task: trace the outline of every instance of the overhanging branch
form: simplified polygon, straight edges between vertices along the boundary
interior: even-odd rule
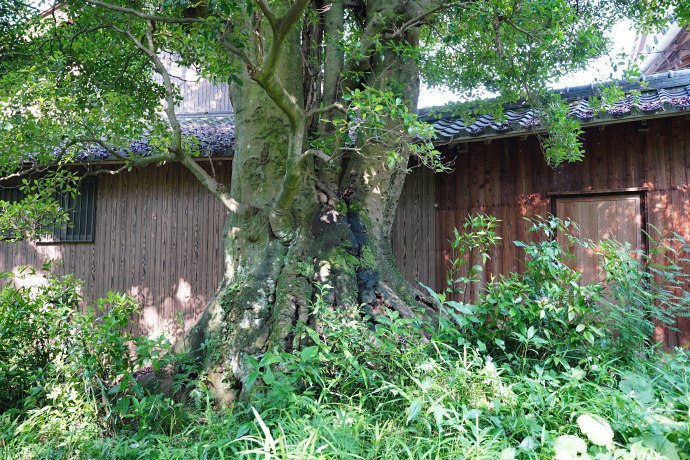
[[[179,24],[187,24],[196,23],[207,24],[208,21],[198,18],[174,18],[162,16],[146,14],[136,10],[115,5],[97,0],[83,0],[87,3],[106,9],[131,15],[145,20],[157,22]]]
[[[346,107],[342,104],[337,102],[332,104],[314,109],[306,113],[306,118],[310,118],[314,116],[320,114],[327,113],[333,110],[337,110],[343,113],[347,113]]]

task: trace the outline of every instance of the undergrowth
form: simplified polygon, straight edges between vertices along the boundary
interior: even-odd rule
[[[609,286],[583,284],[578,274],[567,267],[568,254],[555,237],[567,224],[554,220],[535,221],[534,230],[544,236],[522,246],[526,252],[525,272],[495,279],[475,302],[452,300],[475,278],[497,240],[494,220],[478,216],[458,235],[456,263],[449,279],[449,293],[432,293],[440,312],[433,320],[401,318],[392,312],[363,322],[355,305],[352,312],[335,312],[320,300],[328,286],[323,286],[313,307],[317,325],[298,324],[294,333],[309,339],[310,345],[291,354],[275,349],[253,360],[254,370],[243,383],[251,388],[252,399],[219,412],[201,376],[184,404],[160,395],[150,395],[126,377],[135,367],[108,365],[101,386],[90,383],[103,367],[91,361],[95,344],[88,341],[71,365],[75,374],[38,371],[39,353],[19,363],[14,375],[26,375],[27,383],[10,383],[0,424],[0,449],[6,458],[223,459],[690,459],[690,386],[688,380],[688,353],[680,348],[671,355],[654,346],[648,323],[664,302],[681,315],[685,307],[683,293],[629,251],[623,246],[604,246]],[[674,283],[683,279],[679,265],[652,262],[655,270],[673,274]],[[149,351],[160,347],[148,344],[137,360],[171,365]],[[122,340],[113,322],[105,342]],[[49,362],[67,363],[64,351],[57,350]],[[0,303],[17,302],[23,292],[1,297]],[[618,311],[639,317],[614,322]],[[672,245],[658,240],[666,255]],[[53,301],[49,291],[40,302]],[[0,348],[11,341],[2,335]],[[57,398],[51,388],[60,388]]]

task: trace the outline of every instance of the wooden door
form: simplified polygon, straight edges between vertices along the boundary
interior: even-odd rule
[[[641,199],[641,194],[622,194],[620,195],[595,195],[574,197],[556,198],[556,214],[561,220],[570,219],[579,225],[578,237],[590,239],[595,242],[605,239],[611,239],[621,242],[627,242],[631,244],[633,250],[642,249],[642,234],[641,230],[643,225]],[[584,282],[603,281],[603,276],[601,268],[593,249],[579,246],[573,250],[576,257],[573,267],[582,273]]]

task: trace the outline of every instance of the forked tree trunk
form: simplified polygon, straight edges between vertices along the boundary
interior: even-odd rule
[[[327,136],[325,132],[295,133],[283,112],[249,74],[245,74],[242,85],[232,86],[232,101],[235,112],[236,140],[231,189],[233,197],[248,208],[244,213],[230,215],[224,231],[225,274],[221,285],[199,321],[175,347],[188,349],[202,360],[221,403],[226,404],[242,393],[242,382],[253,370],[248,359],[273,349],[292,350],[301,347],[300,338],[292,334],[297,322],[314,323],[311,307],[320,283],[332,285],[325,301],[334,310],[359,305],[362,318],[388,314],[393,309],[406,318],[416,314],[416,293],[400,274],[391,250],[390,232],[406,173],[404,168],[388,168],[386,159],[388,149],[378,144],[363,146],[361,153],[348,158],[335,154],[332,164],[308,158],[300,164],[300,181],[290,212],[295,225],[290,238],[274,234],[270,214],[275,197],[279,195],[286,173],[287,145],[296,138],[304,138],[299,149],[308,150],[307,135]],[[367,84],[381,90],[394,80],[404,97],[416,105],[419,84],[418,71],[413,62],[405,63],[391,50],[373,64]],[[275,73],[282,84],[303,106],[304,70],[299,38],[296,33],[286,44]],[[416,40],[416,31],[411,31],[406,38]],[[326,131],[330,128],[325,123],[321,128]]]

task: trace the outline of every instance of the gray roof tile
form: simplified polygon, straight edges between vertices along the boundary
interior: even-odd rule
[[[597,96],[597,92],[601,85],[592,84],[555,90],[554,93],[561,95],[562,99],[569,103],[568,114],[577,119],[584,125],[610,122],[614,119],[637,118],[668,115],[677,112],[690,110],[690,69],[679,71],[673,71],[651,76],[644,76],[632,82],[611,82],[606,84],[615,84],[628,93],[625,99],[618,101],[603,111],[598,111],[590,105],[589,99]],[[467,127],[461,119],[454,118],[451,112],[432,108],[421,111],[420,115],[422,119],[434,125],[440,132],[441,141],[457,141],[508,135],[512,133],[516,135],[544,130],[540,113],[532,109],[513,106],[504,111],[504,121],[496,120],[490,115],[482,115],[474,119]],[[637,97],[630,94],[633,89],[640,92]]]
[[[183,135],[193,137],[194,150],[202,156],[221,157],[233,156],[235,137],[234,116],[230,113],[220,113],[222,114],[187,116],[179,116],[178,120],[182,129]],[[123,155],[149,156],[157,152],[156,148],[151,145],[149,138],[143,137],[132,142],[129,147],[120,151]],[[83,153],[80,159],[84,161],[103,160],[101,161],[118,160],[115,156],[110,155],[105,149],[98,145],[91,145]]]
[[[588,99],[596,96],[599,85],[592,84],[555,90],[554,92],[570,103],[568,113],[585,125],[612,122],[616,120],[646,118],[690,110],[690,69],[642,77],[634,82],[612,82],[628,93],[625,98],[600,112],[593,109]],[[427,109],[420,111],[421,119],[433,124],[438,131],[438,140],[443,143],[501,136],[527,134],[543,130],[540,112],[518,104],[504,110],[502,121],[487,114],[481,115],[468,125],[460,118],[453,117],[452,113]],[[215,157],[233,156],[235,137],[234,117],[232,113],[216,113],[203,115],[180,115],[179,119],[184,134],[198,139],[197,150],[200,154]],[[155,152],[146,137],[133,141],[128,149],[122,151],[126,154],[133,152],[138,155],[147,156]],[[115,160],[100,146],[87,148],[82,160]],[[642,92],[636,98],[629,93],[632,89]]]

